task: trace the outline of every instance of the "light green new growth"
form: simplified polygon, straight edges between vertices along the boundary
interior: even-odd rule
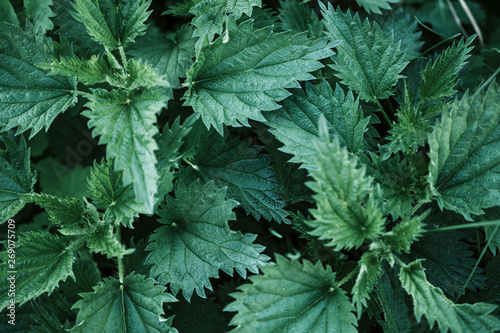
[[[341,44],[337,46],[338,54],[334,59],[333,69],[338,72],[337,76],[342,80],[342,82],[358,93],[363,100],[376,102],[380,99],[386,99],[392,95],[397,81],[402,77],[401,73],[407,64],[405,60],[405,52],[400,49],[400,42],[394,42],[394,33],[385,35],[376,23],[370,24],[368,18],[362,23],[357,13],[353,17],[349,11],[344,14],[339,7],[336,11],[330,2],[327,9],[321,2],[320,4],[324,18],[324,23],[328,31],[327,34],[331,40],[342,40]]]
[[[397,224],[391,231],[387,232],[382,235],[383,241],[387,245],[389,245],[394,252],[399,253],[404,252],[409,253],[411,245],[416,241],[424,234],[426,230],[424,228],[426,224],[422,221],[429,215],[430,211],[428,211],[423,214],[410,218],[405,216],[402,221]]]
[[[170,284],[170,288],[175,296],[181,288],[184,296],[188,301],[195,290],[199,296],[205,297],[205,288],[212,289],[209,278],[219,278],[219,269],[232,276],[234,270],[245,279],[247,270],[254,273],[258,273],[258,267],[264,265],[269,258],[261,253],[264,249],[262,245],[253,244],[256,235],[232,231],[228,225],[228,221],[236,218],[232,210],[238,204],[233,200],[226,200],[226,188],[215,188],[213,181],[202,186],[198,180],[187,187],[180,181],[176,183],[175,199],[168,195],[159,213],[161,217],[159,222],[166,225],[157,229],[150,237],[147,251],[151,251],[147,258],[146,264],[152,264],[151,276],[157,278],[160,284]]]
[[[381,234],[385,221],[378,200],[374,195],[376,188],[373,183],[373,178],[366,176],[365,166],[360,166],[357,157],[350,155],[346,148],[341,148],[336,136],[331,143],[328,135],[326,121],[321,117],[320,126],[321,141],[317,141],[316,145],[317,153],[315,166],[310,168],[310,173],[315,181],[306,184],[316,192],[314,198],[317,208],[311,210],[314,220],[305,222],[315,229],[309,233],[327,241],[326,246],[332,246],[336,250],[358,248],[367,239],[372,239]]]
[[[72,307],[78,310],[77,324],[71,332],[134,332],[157,333],[166,333],[170,332],[169,322],[161,317],[164,313],[163,307],[165,303],[177,301],[174,297],[165,291],[165,287],[158,285],[156,281],[139,274],[131,273],[121,282],[114,278],[107,278],[94,287],[94,291],[81,294],[82,299]]]
[[[307,39],[305,34],[292,35],[288,32],[276,33],[269,27],[257,30],[253,28],[252,21],[248,20],[238,25],[231,19],[229,25],[229,38],[227,42],[220,38],[202,50],[197,60],[187,74],[186,84],[190,89],[184,94],[185,104],[193,107],[194,111],[200,113],[205,124],[209,129],[211,125],[222,135],[223,125],[234,126],[249,126],[248,120],[266,121],[260,111],[271,111],[281,107],[276,103],[291,95],[285,88],[294,88],[299,87],[298,81],[309,80],[315,78],[309,73],[323,67],[319,60],[332,55],[332,44],[328,44],[325,38],[314,40]]]
[[[54,61],[49,64],[38,64],[38,67],[45,69],[50,70],[49,74],[52,75],[57,75],[56,74],[73,77],[84,84],[91,85],[107,81],[110,74],[107,64],[104,59],[97,55],[93,55],[89,60],[83,60],[74,55],[69,57],[61,57],[58,61]]]
[[[420,260],[417,260],[401,267],[400,274],[400,279],[405,290],[412,296],[414,303],[414,313],[419,322],[424,314],[431,327],[432,328],[437,321],[441,333],[446,333],[449,329],[454,333],[467,333],[471,332],[488,333],[495,331],[500,327],[500,320],[491,314],[497,306],[480,302],[473,304],[454,304],[450,299],[446,298],[440,289],[435,287],[428,282]]]
[[[355,284],[352,289],[353,299],[353,303],[355,303],[358,316],[358,320],[361,316],[363,308],[367,306],[367,300],[370,299],[370,294],[373,290],[379,279],[382,276],[383,272],[379,258],[371,252],[365,252],[358,263],[360,269]]]
[[[357,322],[354,313],[354,307],[344,291],[336,286],[335,279],[336,275],[328,265],[325,269],[319,262],[314,265],[308,261],[304,260],[302,265],[298,260],[290,260],[278,255],[276,255],[276,264],[262,267],[263,274],[249,277],[253,284],[242,284],[237,292],[230,295],[237,300],[225,307],[225,311],[238,312],[233,318],[230,324],[237,326],[231,332],[237,333],[272,332],[308,332],[313,333],[336,332],[356,333]]]

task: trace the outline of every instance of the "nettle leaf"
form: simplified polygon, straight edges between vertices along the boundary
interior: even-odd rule
[[[370,295],[384,271],[382,269],[378,256],[371,252],[365,252],[358,263],[360,269],[354,286],[352,290],[353,298],[353,302],[355,303],[358,315],[358,320],[361,316],[363,307],[367,307],[367,300],[370,299]]]
[[[117,4],[114,0],[74,0],[73,5],[76,12],[72,13],[73,17],[79,22],[83,23],[88,33],[93,40],[112,50],[133,42],[136,37],[143,34],[147,27],[144,23],[152,12],[147,10],[151,4],[151,0],[124,1],[120,0]]]
[[[390,231],[383,234],[383,242],[391,247],[394,252],[399,253],[403,252],[409,253],[411,245],[416,241],[424,234],[426,230],[424,228],[426,224],[423,222],[428,215],[429,215],[430,211],[428,211],[420,215],[410,218],[406,216]]]
[[[280,107],[276,102],[284,99],[291,94],[284,88],[299,88],[298,81],[309,80],[315,78],[308,73],[323,67],[319,60],[334,54],[330,48],[335,45],[329,44],[325,38],[314,40],[307,39],[305,34],[292,35],[288,32],[274,33],[271,27],[255,30],[250,19],[238,25],[231,19],[228,24],[230,38],[226,43],[221,37],[202,50],[197,60],[187,74],[187,85],[190,89],[184,94],[185,104],[193,107],[195,111],[201,114],[203,121],[209,129],[211,125],[222,135],[223,125],[234,126],[249,126],[248,120],[266,121],[260,111],[271,111]]]
[[[148,88],[161,87],[169,87],[170,85],[165,76],[160,74],[149,64],[144,62],[140,59],[132,59],[127,62],[127,75],[129,76],[127,81],[126,88],[130,90],[136,89],[142,87]]]
[[[358,158],[349,154],[345,148],[341,148],[336,136],[331,143],[327,133],[326,123],[322,117],[321,133],[322,141],[316,141],[316,168],[311,168],[310,173],[315,180],[307,185],[316,192],[314,196],[317,208],[310,211],[315,220],[305,222],[315,229],[309,233],[322,239],[329,240],[326,246],[334,246],[336,250],[358,248],[367,239],[372,239],[381,234],[385,221],[378,201],[374,195],[376,188],[373,184],[373,178],[366,176],[366,169],[363,165],[359,165]]]
[[[140,213],[145,211],[144,205],[136,201],[132,184],[124,186],[122,182],[123,171],[113,171],[112,162],[103,159],[100,164],[95,161],[88,180],[88,186],[90,193],[90,198],[100,207],[106,209],[106,216],[117,225],[122,224],[128,228],[133,228],[132,224],[134,219]]]
[[[448,48],[437,57],[435,61],[429,61],[423,70],[421,70],[421,77],[422,79],[419,85],[420,91],[420,96],[423,102],[435,99],[439,99],[445,97],[452,96],[455,92],[454,88],[458,82],[458,72],[466,65],[466,61],[470,56],[469,52],[473,49],[470,45],[476,37],[471,37],[465,41],[462,38],[459,43],[453,45]]]
[[[17,134],[31,129],[30,138],[43,128],[47,130],[57,115],[65,111],[77,101],[76,80],[53,76],[49,76],[43,71],[35,66],[36,64],[50,62],[52,55],[52,45],[28,22],[26,26],[26,32],[15,26],[9,26],[9,34],[0,34],[0,130],[5,131],[18,126]]]
[[[48,29],[49,30],[53,29],[54,25],[50,18],[57,15],[52,11],[51,6],[53,6],[53,0],[24,0],[24,6],[26,11],[26,15],[29,20],[34,23],[35,27],[41,28],[41,33],[45,33]]]
[[[0,310],[2,310],[10,304],[8,296],[8,291],[10,287],[10,281],[6,278],[10,277],[9,271],[15,270],[15,285],[16,303],[21,306],[30,300],[39,296],[46,292],[51,293],[58,286],[59,282],[66,280],[69,277],[75,278],[73,273],[72,266],[76,258],[73,251],[67,249],[65,240],[55,235],[50,234],[46,232],[31,232],[18,235],[18,240],[15,253],[15,267],[8,265],[6,260],[0,264],[0,268],[2,272],[2,277],[0,283],[1,298],[0,299]],[[8,251],[4,251],[1,256],[6,259]]]
[[[262,7],[262,0],[257,0],[195,0],[192,7],[188,11],[195,16],[191,23],[191,24],[196,27],[192,37],[199,37],[196,43],[196,51],[198,51],[202,48],[204,43],[211,43],[213,40],[216,34],[222,35],[224,23],[226,26],[226,34],[230,33],[232,27],[227,26],[228,14],[231,14],[231,19],[239,19],[244,13],[250,18],[252,15],[253,7]]]
[[[428,180],[431,189],[440,207],[456,211],[461,214],[468,220],[472,220],[471,214],[483,214],[483,208],[495,207],[500,201],[500,184],[497,177],[500,172],[500,110],[500,91],[495,83],[485,91],[481,90],[471,96],[467,93],[459,100],[455,100],[449,112],[445,112],[429,138],[430,154],[429,175]]]
[[[332,271],[330,266],[323,267],[320,262],[315,265],[305,259],[302,264],[296,260],[289,260],[281,256],[276,255],[276,264],[268,266],[262,268],[263,274],[249,277],[253,284],[245,284],[239,287],[240,291],[230,295],[237,300],[225,307],[225,311],[238,312],[229,323],[237,327],[230,332],[303,332],[319,333],[328,332],[357,332],[357,322],[354,313],[354,307],[344,291],[336,286],[335,280],[336,274]]]
[[[86,106],[90,109],[81,113],[89,118],[88,125],[94,128],[93,132],[94,136],[100,135],[99,144],[106,144],[106,158],[114,159],[115,171],[123,171],[123,183],[125,187],[132,182],[137,202],[144,202],[148,213],[153,213],[155,201],[154,196],[157,191],[157,184],[158,174],[155,166],[156,158],[154,151],[158,148],[153,136],[159,131],[155,125],[157,115],[166,104],[165,96],[160,89],[153,89],[141,91],[130,91],[114,90],[110,92],[103,89],[92,89],[93,94],[88,96],[90,101]]]
[[[275,173],[270,165],[271,161],[268,156],[260,153],[262,146],[251,145],[251,140],[241,141],[237,138],[230,140],[228,136],[221,137],[217,132],[213,131],[203,138],[199,145],[198,150],[193,160],[195,166],[194,170],[207,182],[214,180],[221,186],[227,186],[227,193],[229,198],[237,200],[245,210],[247,214],[251,214],[258,220],[262,217],[269,221],[274,220],[279,223],[283,221],[287,222],[288,213],[284,208],[286,204],[282,201],[282,195],[276,190],[279,185],[275,177]]]
[[[10,31],[5,23],[10,23],[14,25],[19,26],[19,20],[15,11],[15,10],[9,0],[0,0],[0,14],[2,18],[2,22],[0,24],[0,33],[7,33]]]
[[[372,26],[367,19],[362,23],[357,13],[353,17],[349,11],[345,14],[339,9],[335,10],[330,2],[327,9],[324,5],[320,4],[323,13],[325,26],[328,30],[327,34],[331,40],[342,40],[341,44],[337,46],[338,55],[334,58],[335,64],[331,67],[338,72],[337,76],[348,86],[359,94],[362,99],[368,101],[375,101],[390,97],[398,80],[403,77],[400,74],[407,64],[404,51],[400,50],[400,42],[394,42],[394,33],[385,35],[379,26],[374,22]]]
[[[194,47],[194,39],[191,37],[193,32],[190,26],[184,24],[176,33],[165,36],[158,34],[146,34],[143,38],[139,38],[136,43],[132,44],[130,49],[127,53],[134,57],[138,57],[152,66],[161,76],[165,76],[170,88],[177,89],[181,87],[179,78],[185,78],[187,69],[192,65],[195,54]]]
[[[27,148],[25,139],[21,135],[18,142],[11,136],[0,136],[0,142],[6,148],[0,147],[0,223],[4,223],[9,218],[10,218],[23,208],[26,202],[24,196],[32,192],[36,181],[35,174],[30,171],[30,149]]]
[[[125,256],[134,252],[134,248],[127,249],[124,244],[119,242],[115,231],[111,224],[102,224],[97,226],[93,232],[86,239],[88,248],[92,252],[96,253],[100,253],[107,256],[107,258],[111,258],[115,257],[120,259]]]
[[[212,181],[202,186],[197,180],[188,187],[181,182],[177,182],[175,191],[176,199],[170,196],[166,196],[166,203],[161,206],[159,222],[166,225],[157,229],[151,236],[146,250],[151,251],[146,260],[146,264],[153,264],[150,274],[162,284],[170,283],[170,288],[175,296],[181,288],[185,298],[189,300],[194,290],[200,297],[206,297],[204,288],[212,289],[209,278],[219,278],[219,269],[232,276],[234,270],[245,279],[247,270],[254,273],[258,273],[258,267],[264,265],[269,258],[261,253],[264,249],[262,245],[253,244],[256,235],[232,231],[228,225],[228,221],[236,219],[232,209],[238,204],[233,200],[226,200],[226,188],[217,189]]]
[[[492,240],[489,246],[491,252],[495,255],[498,248],[500,250],[500,228],[497,224],[497,226],[484,226],[485,232],[485,239],[488,240],[492,236]],[[500,206],[496,206],[485,210],[485,215],[481,216],[481,220],[494,221],[500,220]]]
[[[426,234],[417,242],[413,244],[411,249],[410,258],[415,259],[426,259],[422,262],[422,266],[426,269],[428,279],[431,284],[442,289],[446,293],[452,296],[460,293],[463,287],[468,280],[469,275],[473,272],[477,259],[473,257],[474,251],[470,250],[468,244],[462,241],[466,234],[458,231],[452,231],[445,233],[430,233]],[[479,266],[475,271],[467,285],[467,289],[475,292],[479,289],[484,289],[486,280],[483,269]]]
[[[421,33],[417,27],[417,20],[412,16],[402,10],[396,10],[386,14],[374,17],[385,35],[387,35],[393,32],[395,41],[401,41],[400,49],[405,51],[405,60],[409,61],[419,56],[421,48],[425,42],[420,41]]]
[[[346,95],[341,88],[337,85],[334,92],[327,82],[323,81],[322,85],[318,88],[306,82],[306,93],[300,90],[296,91],[293,95],[283,101],[283,108],[265,114],[267,125],[271,127],[270,132],[285,145],[280,150],[295,156],[289,162],[296,163],[303,163],[305,167],[313,164],[314,157],[317,153],[314,144],[319,137],[318,121],[322,114],[326,118],[330,138],[337,137],[341,145],[347,147],[351,152],[355,153],[364,147],[364,135],[370,118],[364,118],[363,111],[359,106],[359,102],[350,91]]]
[[[173,296],[165,291],[165,287],[159,286],[155,280],[132,272],[121,282],[114,278],[106,278],[95,287],[93,292],[81,293],[83,299],[77,302],[73,307],[78,309],[77,324],[71,332],[156,332],[160,333],[174,332],[161,317],[164,313],[163,308],[164,303],[177,301]]]
[[[97,83],[106,82],[110,73],[107,63],[104,59],[97,55],[93,55],[89,60],[85,60],[74,55],[69,57],[60,57],[59,61],[54,61],[49,64],[38,64],[38,67],[45,69],[50,70],[49,75],[57,75],[69,76],[74,78],[86,85],[92,85]]]
[[[309,36],[319,38],[324,36],[323,28],[324,30],[323,22],[320,21],[315,11],[306,4],[308,3],[297,0],[280,0],[279,18],[282,23],[283,30],[290,30],[294,33],[307,32]]]
[[[382,14],[381,9],[389,10],[391,9],[390,4],[391,3],[397,3],[400,1],[398,0],[356,0],[357,3],[365,9],[368,13],[372,12],[376,14]]]
[[[494,311],[497,306],[485,303],[465,304],[455,304],[450,300],[444,296],[443,292],[428,282],[420,260],[418,260],[406,265],[402,266],[400,272],[400,279],[405,290],[413,297],[414,303],[414,313],[419,323],[424,313],[431,327],[437,322],[441,332],[446,332],[450,329],[454,333],[480,332],[485,333],[493,332],[500,327],[500,320],[489,313]]]
[[[75,276],[75,280],[66,280],[65,282],[61,283],[60,290],[68,299],[75,302],[80,299],[79,293],[88,292],[92,292],[95,285],[102,281],[102,276],[100,272],[96,262],[90,259],[84,259],[80,258],[74,263],[73,270]]]

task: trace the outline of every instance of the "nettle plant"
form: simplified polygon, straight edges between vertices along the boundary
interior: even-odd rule
[[[499,329],[500,262],[496,254],[500,246],[500,90],[494,81],[498,68],[483,70],[482,82],[468,90],[457,88],[460,73],[473,53],[474,37],[445,39],[425,52],[415,17],[398,0],[359,1],[359,13],[329,4],[284,0],[277,12],[264,8],[260,0],[200,0],[178,3],[151,19],[151,0],[79,0],[3,1],[0,43],[0,220],[16,219],[15,279],[16,327],[1,323],[2,331],[148,332],[351,332],[381,329],[387,332],[492,332]],[[0,301],[3,314],[10,303],[7,259],[10,253],[4,241]],[[498,66],[499,50],[473,55]],[[87,131],[93,136],[72,150],[64,146]],[[73,170],[61,163],[76,160]],[[166,29],[165,20],[179,24]]]

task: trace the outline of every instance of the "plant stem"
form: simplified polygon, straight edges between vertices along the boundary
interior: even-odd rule
[[[500,226],[500,220],[497,220],[493,221],[488,221],[473,223],[464,224],[451,226],[436,228],[428,230],[426,231],[429,232],[437,232],[455,230],[473,228],[483,227],[490,226]]]
[[[500,66],[480,87],[476,89],[476,90],[472,96],[472,98],[476,96],[477,93],[483,89],[494,80],[496,76],[500,73]]]
[[[391,125],[391,123],[390,119],[385,111],[382,106],[378,99],[375,99],[375,102],[379,108],[382,112],[383,115],[389,126],[389,127],[393,127]]]
[[[359,266],[358,266],[342,279],[337,285],[339,288],[348,281],[355,275],[357,274],[360,268]]]

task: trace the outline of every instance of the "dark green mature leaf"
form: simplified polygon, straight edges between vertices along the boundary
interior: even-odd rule
[[[421,264],[426,270],[427,278],[431,284],[442,289],[447,294],[453,296],[460,293],[469,276],[473,271],[477,259],[473,257],[474,252],[470,250],[468,245],[461,240],[467,235],[458,231],[452,231],[444,233],[432,233],[426,234],[417,242],[413,244],[411,249],[410,258],[415,259],[425,259]],[[467,289],[474,292],[485,287],[486,279],[482,268],[478,267],[467,285]]]
[[[467,62],[465,61],[470,57],[469,52],[473,49],[470,46],[474,39],[473,37],[466,40],[462,39],[456,45],[455,43],[438,56],[435,61],[429,61],[424,69],[421,70],[420,94],[421,100],[426,101],[451,96],[455,93],[454,88],[458,82],[458,73],[464,66]]]
[[[400,272],[400,279],[405,290],[413,297],[414,303],[414,312],[419,323],[424,313],[431,327],[437,322],[441,332],[447,332],[450,328],[452,332],[462,333],[475,332],[488,333],[497,330],[500,325],[500,320],[490,314],[497,306],[485,303],[465,304],[455,304],[444,296],[443,292],[428,282],[420,260],[418,260],[406,265],[402,266]]]
[[[55,16],[56,14],[52,11],[51,7],[53,4],[53,0],[23,0],[24,4],[27,18],[32,22],[33,22],[36,28],[40,28],[42,33],[44,33],[48,30],[53,29],[54,25],[50,18]]]
[[[102,277],[96,262],[90,259],[84,259],[80,258],[76,260],[73,266],[73,270],[75,278],[75,280],[67,280],[61,284],[60,289],[66,297],[70,300],[75,302],[80,299],[79,293],[88,292],[92,292],[94,286],[101,282]]]
[[[9,31],[10,30],[6,27],[8,26],[3,23],[9,23],[17,26],[19,25],[19,21],[15,11],[12,5],[9,0],[0,0],[0,17],[2,17],[2,22],[0,22],[0,33],[8,33]]]
[[[259,0],[195,0],[192,7],[188,11],[196,17],[190,23],[196,27],[192,37],[199,37],[196,43],[196,50],[198,51],[202,48],[204,43],[210,43],[213,41],[215,34],[222,35],[224,23],[226,26],[226,35],[231,33],[231,28],[227,26],[228,14],[231,14],[231,19],[239,19],[244,13],[250,18],[252,15],[253,7],[261,7],[263,1]]]
[[[307,32],[310,37],[320,38],[324,36],[323,28],[324,30],[323,22],[319,20],[318,16],[314,10],[308,7],[307,3],[299,0],[280,0],[279,18],[282,23],[282,27],[286,30],[290,30],[294,33]]]
[[[8,298],[10,283],[8,279],[11,274],[15,274],[15,287],[16,305],[22,305],[30,300],[39,296],[46,292],[51,293],[58,285],[60,281],[66,280],[68,276],[74,278],[72,266],[76,258],[73,252],[67,249],[65,241],[59,237],[45,232],[32,232],[18,235],[17,244],[15,251],[15,256],[10,259],[15,259],[15,265],[12,265],[6,261],[0,264],[0,270],[2,274],[0,282],[0,292],[1,290],[0,307],[2,310],[9,305],[10,296]],[[7,258],[6,250],[2,255]],[[10,273],[10,271],[16,271],[16,273]]]
[[[151,0],[121,1],[117,3],[113,0],[74,0],[73,6],[76,11],[72,13],[73,17],[78,21],[84,24],[87,32],[93,40],[112,50],[116,49],[134,41],[137,36],[144,34],[147,27],[144,23],[150,15],[150,11],[146,11],[151,4]]]
[[[156,157],[154,152],[158,147],[153,136],[159,131],[155,125],[157,115],[166,104],[165,96],[160,89],[145,90],[141,92],[135,91],[131,92],[116,90],[109,92],[102,89],[94,89],[93,94],[89,95],[90,101],[86,106],[90,109],[81,113],[89,118],[89,127],[94,127],[93,136],[100,135],[99,144],[106,144],[106,155],[108,159],[114,159],[115,171],[123,171],[123,184],[126,186],[133,183],[137,202],[144,202],[148,213],[153,213],[155,201],[154,196],[157,191],[157,184],[158,174],[156,168]]]
[[[71,332],[151,332],[166,333],[171,332],[171,328],[162,319],[164,303],[177,301],[174,297],[165,291],[165,287],[159,286],[155,280],[132,272],[121,282],[114,278],[106,278],[94,288],[94,292],[80,294],[83,298],[72,307],[79,309],[76,325]]]
[[[429,138],[430,154],[429,175],[428,180],[431,189],[441,208],[453,210],[461,214],[468,220],[472,220],[471,214],[483,214],[483,209],[495,206],[500,202],[500,184],[499,180],[500,166],[500,105],[500,89],[494,83],[486,91],[482,90],[470,96],[467,92],[461,100],[456,100],[453,104],[450,112],[445,112]]]
[[[317,153],[313,143],[319,138],[318,121],[322,114],[326,118],[330,138],[336,136],[342,146],[346,146],[353,154],[364,147],[364,135],[369,119],[365,118],[357,100],[355,100],[351,91],[346,95],[341,88],[337,85],[334,92],[327,82],[323,81],[319,89],[306,82],[306,93],[297,91],[283,102],[283,107],[275,111],[266,113],[267,125],[271,127],[270,132],[286,145],[279,150],[295,156],[289,161],[295,163],[302,163],[306,166],[313,164],[314,157]]]
[[[301,263],[296,260],[289,260],[277,254],[275,265],[262,267],[263,275],[256,275],[249,278],[253,283],[240,286],[241,291],[230,295],[237,300],[225,307],[225,311],[238,312],[233,318],[230,324],[237,327],[230,332],[278,332],[282,333],[291,332],[309,332],[313,333],[336,332],[357,332],[356,328],[357,322],[353,313],[354,308],[343,290],[337,287],[335,280],[336,275],[328,265],[325,269],[319,262],[315,265],[305,260]]]
[[[349,154],[345,148],[341,148],[336,136],[332,143],[327,133],[326,122],[323,117],[320,125],[321,141],[316,142],[317,155],[315,168],[310,168],[310,173],[315,181],[307,185],[317,193],[314,197],[317,208],[311,211],[314,220],[306,222],[314,229],[311,234],[330,241],[325,245],[335,247],[335,250],[357,248],[367,239],[374,238],[380,234],[385,223],[379,203],[374,194],[376,188],[373,184],[373,178],[367,176],[365,166],[359,165],[358,158]]]
[[[390,4],[391,3],[397,3],[400,1],[398,0],[356,0],[357,3],[365,9],[368,13],[372,12],[376,14],[382,14],[381,9],[389,10],[391,9]]]
[[[187,69],[192,65],[195,54],[194,47],[194,39],[191,37],[193,32],[190,26],[184,25],[174,34],[165,36],[158,34],[147,34],[132,45],[127,54],[137,57],[150,64],[157,71],[159,75],[164,75],[171,88],[176,89],[181,87],[179,78],[185,78]]]
[[[144,205],[136,201],[132,184],[125,186],[122,183],[123,172],[119,171],[113,171],[112,166],[112,162],[103,160],[99,164],[95,162],[88,180],[88,186],[90,193],[90,198],[98,205],[102,208],[106,209],[106,216],[116,225],[122,224],[129,228],[133,228],[132,224],[134,219],[140,213],[145,211]]]
[[[0,224],[5,222],[8,218],[12,218],[24,205],[26,201],[23,196],[32,192],[36,181],[35,174],[30,171],[30,149],[27,149],[26,143],[23,136],[20,137],[18,142],[10,136],[2,136],[0,140],[5,145],[5,149],[0,146]]]
[[[229,141],[227,136],[223,137],[214,131],[203,137],[193,160],[194,170],[203,177],[205,183],[214,180],[221,186],[227,186],[228,197],[239,202],[247,214],[251,214],[258,220],[262,217],[269,221],[274,220],[279,223],[283,221],[287,222],[288,212],[284,209],[285,204],[277,190],[278,184],[275,178],[275,173],[270,165],[272,161],[265,155],[260,153],[262,146],[251,145],[251,140],[240,141],[238,137]]]
[[[320,3],[329,37],[333,40],[341,40],[342,42],[337,48],[338,54],[335,58],[335,63],[332,67],[338,72],[337,76],[347,85],[359,94],[362,99],[368,101],[376,101],[380,99],[385,99],[391,96],[398,79],[402,77],[401,73],[407,64],[405,60],[405,52],[400,50],[400,42],[394,42],[394,33],[385,36],[380,27],[375,22],[372,26],[367,19],[362,23],[357,13],[353,17],[349,11],[345,14],[339,9],[335,10],[330,2],[327,8]]]
[[[487,226],[483,229],[485,229],[485,239],[488,240],[492,237],[489,247],[492,253],[496,256],[497,249],[500,249],[500,226]],[[481,220],[495,221],[500,220],[500,206],[496,206],[485,210],[485,215],[481,216]]]
[[[330,48],[335,45],[328,44],[326,39],[308,40],[304,34],[292,35],[288,32],[274,33],[271,27],[255,30],[250,19],[238,25],[229,20],[229,38],[227,42],[220,38],[202,50],[193,66],[188,72],[186,85],[190,88],[184,95],[185,104],[193,107],[195,111],[201,114],[203,121],[207,127],[213,126],[219,133],[223,134],[223,125],[234,126],[249,126],[248,119],[266,121],[260,111],[271,111],[280,107],[276,102],[284,99],[291,94],[284,89],[300,87],[298,82],[315,78],[309,73],[322,67],[318,60],[325,58],[333,54]]]
[[[73,311],[68,301],[62,293],[55,291],[49,296],[43,295],[35,300],[31,303],[32,307],[35,312],[31,317],[33,322],[31,326],[33,333],[52,333],[56,332],[59,333],[65,332],[64,323],[68,324],[76,319],[76,312]]]
[[[233,200],[226,200],[225,188],[217,189],[212,182],[202,185],[197,181],[187,187],[181,182],[176,183],[175,199],[167,195],[166,203],[159,212],[161,218],[159,222],[167,225],[157,229],[151,236],[146,250],[151,251],[145,264],[153,264],[150,274],[162,284],[170,283],[170,288],[175,296],[181,288],[185,298],[189,300],[194,290],[202,297],[206,297],[204,288],[212,289],[209,279],[219,277],[219,269],[230,275],[235,271],[245,279],[247,270],[254,273],[258,273],[258,267],[264,265],[269,258],[261,253],[265,247],[253,243],[257,236],[233,231],[228,227],[228,221],[236,218],[232,210],[238,204]]]
[[[9,34],[0,34],[0,129],[4,131],[18,126],[17,134],[31,129],[30,137],[32,137],[45,126],[46,131],[57,115],[65,111],[76,102],[76,82],[59,76],[49,76],[35,65],[39,63],[47,63],[51,61],[52,55],[51,45],[43,36],[36,32],[34,27],[30,23],[26,23],[26,32],[15,26],[9,26]]]

